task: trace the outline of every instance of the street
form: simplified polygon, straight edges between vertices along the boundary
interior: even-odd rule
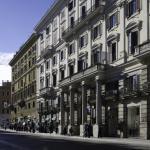
[[[146,149],[148,150],[149,148],[145,146],[146,147],[141,147],[122,144],[106,143],[105,142],[93,143],[80,141],[61,139],[51,138],[47,136],[46,137],[33,135],[24,134],[1,131],[0,132],[0,150],[61,150],[59,149],[72,150],[138,150],[136,149],[142,150]]]

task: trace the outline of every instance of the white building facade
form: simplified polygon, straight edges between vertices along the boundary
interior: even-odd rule
[[[59,124],[59,133],[63,132],[64,127],[67,127],[68,133],[71,126],[74,134],[84,136],[84,128],[86,123],[92,124],[92,132],[94,137],[102,136],[127,137],[134,137],[149,138],[150,118],[149,82],[150,78],[149,73],[150,69],[149,64],[150,42],[149,44],[150,35],[149,8],[150,4],[149,0],[63,0],[58,0],[46,13],[34,29],[41,36],[38,40],[37,65],[37,92],[39,107],[39,115],[40,121],[50,120]]]

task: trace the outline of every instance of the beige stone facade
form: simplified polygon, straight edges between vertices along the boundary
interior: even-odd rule
[[[37,115],[36,95],[36,57],[37,45],[36,43],[37,35],[33,33],[31,36],[19,50],[14,56],[10,63],[9,63],[12,68],[12,86],[11,84],[12,92],[12,97],[11,116],[12,122],[17,122],[21,120],[32,118],[37,118],[38,113]]]

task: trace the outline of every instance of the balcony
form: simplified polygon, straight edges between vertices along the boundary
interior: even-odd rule
[[[145,64],[150,63],[150,58],[149,60],[150,52],[150,41],[148,41],[142,44],[137,47],[136,46],[136,51],[134,55],[135,57],[143,63],[147,63]]]
[[[137,86],[137,88],[133,88],[135,89],[125,87],[120,89],[119,91],[119,95],[121,99],[130,98],[136,98],[141,96],[142,95],[142,91],[139,87],[141,86]]]
[[[69,38],[71,35],[75,33],[81,28],[85,25],[93,18],[96,16],[102,15],[104,11],[105,2],[103,1],[104,2],[100,2],[102,3],[96,6],[97,5],[93,5],[90,9],[86,11],[84,15],[80,17],[70,26],[62,33],[62,37],[65,39]]]
[[[59,112],[59,108],[57,108],[53,106],[45,106],[41,108],[38,108],[37,110],[39,114],[45,114],[43,115],[48,114],[46,115],[51,114],[57,114],[55,113]]]
[[[75,74],[60,81],[59,85],[61,86],[59,87],[62,87],[66,85],[70,85],[71,83],[80,82],[84,79],[87,78],[92,77],[96,77],[94,76],[99,75],[101,79],[105,79],[104,78],[105,65],[103,64],[98,64],[94,66],[92,66],[90,67],[85,70],[81,71],[82,72],[75,73]]]
[[[56,98],[56,94],[57,94],[54,88],[52,87],[47,87],[40,89],[40,96],[46,99],[50,98],[51,99],[55,99]]]
[[[51,57],[52,56],[54,52],[54,48],[51,46],[49,45],[42,51],[41,52],[40,58],[42,59],[43,58]]]
[[[115,90],[109,90],[105,92],[105,100],[117,100],[117,99],[119,95],[119,93],[117,89]]]
[[[143,85],[143,89],[144,93],[145,93],[149,94],[150,92],[150,82],[145,82]]]

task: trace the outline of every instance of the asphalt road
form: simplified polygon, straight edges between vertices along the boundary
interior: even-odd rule
[[[137,149],[142,150],[145,148],[137,147],[132,147],[128,145],[123,145],[104,143],[98,143],[100,144],[95,143],[83,142],[66,140],[62,139],[56,139],[45,137],[36,136],[28,135],[21,135],[17,133],[12,133],[8,132],[0,131],[0,150],[139,150]]]

